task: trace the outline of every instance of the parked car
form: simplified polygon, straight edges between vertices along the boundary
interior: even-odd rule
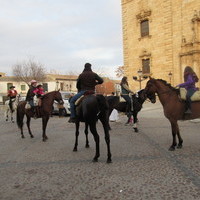
[[[66,116],[71,114],[70,110],[70,106],[69,99],[71,96],[71,94],[75,94],[76,93],[68,92],[60,91],[61,94],[64,102],[63,106],[65,107],[60,111],[63,113],[60,113],[61,115]],[[53,106],[53,110],[52,114],[59,114],[59,107],[60,107],[58,103],[55,101],[54,102]]]

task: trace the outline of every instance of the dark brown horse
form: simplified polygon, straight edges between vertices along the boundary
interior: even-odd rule
[[[153,103],[155,103],[155,94],[151,95],[146,95],[146,94],[143,88],[135,94],[131,96],[132,100],[132,107],[133,111],[130,112],[128,120],[129,122],[130,117],[133,116],[133,128],[135,132],[138,132],[137,123],[137,116],[139,112],[142,108],[143,103],[145,102],[147,98]],[[109,117],[114,108],[120,112],[122,112],[126,113],[127,107],[127,103],[125,102],[120,102],[120,100],[119,96],[109,96],[105,98],[107,99],[109,106]]]
[[[192,102],[191,108],[192,112],[192,114],[185,114],[185,108],[186,106],[185,101],[181,100],[179,96],[179,89],[174,88],[169,84],[165,81],[160,79],[155,79],[149,78],[151,79],[147,82],[145,90],[147,95],[149,94],[153,94],[157,93],[157,94],[162,105],[164,110],[164,114],[166,118],[170,121],[171,125],[173,140],[172,144],[169,149],[171,151],[175,150],[176,145],[177,147],[178,148],[182,148],[183,141],[180,134],[179,129],[179,127],[177,121],[180,120],[187,120],[194,119],[200,117],[200,101],[196,102]],[[179,141],[177,146],[176,136],[177,136]]]
[[[62,99],[62,97],[59,91],[52,91],[54,92],[50,92],[44,95],[42,101],[42,105],[38,108],[37,109],[37,117],[42,118],[43,140],[44,141],[45,141],[49,138],[46,135],[46,127],[50,116],[52,112],[52,109],[54,100],[56,100],[59,104],[63,104],[64,103]],[[23,101],[19,103],[17,107],[17,124],[21,131],[21,137],[24,138],[23,129],[23,123],[24,115],[26,115],[27,119],[27,125],[29,133],[32,139],[34,137],[31,131],[30,126],[30,122],[32,117],[34,117],[34,114],[33,109],[25,109],[26,101]]]
[[[111,163],[112,162],[111,158],[110,143],[110,139],[108,121],[108,105],[106,100],[104,96],[102,95],[88,95],[87,97],[86,95],[79,106],[78,105],[77,112],[76,130],[75,134],[76,138],[75,139],[75,143],[73,151],[77,151],[78,141],[79,132],[79,128],[80,122],[85,122],[86,146],[87,147],[89,147],[88,136],[87,138],[88,130],[88,126],[94,138],[96,145],[96,151],[95,155],[93,159],[93,162],[98,162],[98,159],[100,155],[99,144],[99,135],[96,128],[96,124],[99,118],[102,124],[104,129],[105,139],[107,146],[107,163]]]

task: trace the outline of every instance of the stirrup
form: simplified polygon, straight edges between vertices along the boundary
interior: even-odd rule
[[[191,109],[187,109],[185,112],[185,114],[192,114],[192,113]]]

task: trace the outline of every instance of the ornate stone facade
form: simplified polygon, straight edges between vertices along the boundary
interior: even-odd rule
[[[125,73],[128,78],[131,87],[136,90],[140,87],[131,77],[137,75],[137,71],[142,68],[142,59],[150,59],[150,74],[154,77],[163,79],[175,86],[179,83],[183,82],[183,72],[186,65],[192,66],[196,73],[200,77],[200,0],[177,0],[179,1],[169,0],[121,0],[122,6],[123,35],[124,61]],[[141,22],[146,20],[148,21],[149,33],[145,36],[141,36]],[[142,81],[142,87],[145,87],[146,81]],[[172,78],[168,77],[170,72],[172,73]]]

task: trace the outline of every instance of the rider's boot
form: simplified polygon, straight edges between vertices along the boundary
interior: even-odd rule
[[[185,114],[191,114],[192,113],[191,108],[191,99],[189,99],[191,98],[187,99],[186,104],[186,109]]]

